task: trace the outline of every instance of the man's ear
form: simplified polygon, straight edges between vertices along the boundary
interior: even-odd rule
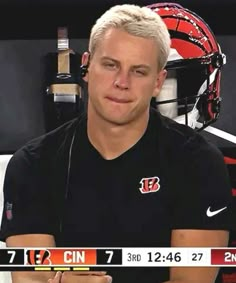
[[[167,76],[167,70],[163,69],[164,70],[161,70],[158,74],[156,82],[156,86],[154,90],[153,97],[159,96],[158,95],[160,92],[165,80]]]
[[[82,77],[84,81],[88,82],[88,70],[89,64],[90,54],[89,52],[85,52],[82,54],[82,58],[81,61],[82,65],[80,66],[81,74]]]

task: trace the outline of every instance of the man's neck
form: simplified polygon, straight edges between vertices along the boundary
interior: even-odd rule
[[[131,122],[127,124],[123,125],[116,125],[103,120],[103,119],[96,118],[91,115],[88,115],[88,137],[90,142],[103,157],[105,159],[109,160],[117,158],[119,156],[136,144],[145,132],[148,124],[149,115],[147,114],[139,120]]]

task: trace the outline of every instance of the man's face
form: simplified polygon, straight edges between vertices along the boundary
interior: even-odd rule
[[[136,119],[142,118],[142,115],[146,114],[149,108],[150,100],[154,93],[158,93],[165,78],[166,71],[158,71],[158,49],[154,40],[139,37],[131,35],[120,29],[110,28],[104,35],[97,45],[95,51],[90,60],[88,72],[85,79],[88,83],[88,91],[89,95],[88,112],[89,114],[113,124],[121,125],[126,124]],[[83,58],[85,64],[86,58]]]

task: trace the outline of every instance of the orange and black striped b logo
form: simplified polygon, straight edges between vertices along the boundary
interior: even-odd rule
[[[27,259],[27,264],[30,265],[50,265],[51,263],[50,257],[50,253],[49,251],[45,249],[43,250],[36,249],[34,250],[28,250],[26,251]]]

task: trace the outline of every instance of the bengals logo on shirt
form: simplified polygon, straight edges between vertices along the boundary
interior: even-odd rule
[[[143,194],[147,193],[151,193],[159,191],[160,187],[160,179],[156,176],[154,177],[142,178],[140,182],[141,186],[139,189]]]
[[[51,255],[49,251],[45,249],[44,250],[40,250],[36,249],[38,250],[27,250],[26,252],[27,260],[27,264],[32,265],[49,265],[51,264],[50,255]]]

